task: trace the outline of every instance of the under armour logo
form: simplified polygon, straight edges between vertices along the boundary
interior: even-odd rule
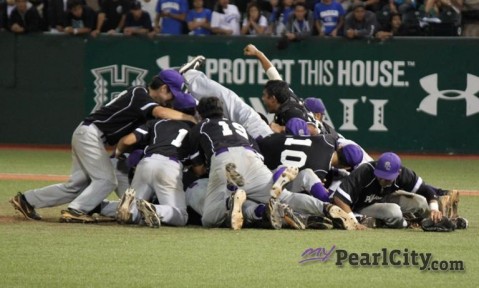
[[[470,116],[479,113],[479,99],[475,95],[479,90],[479,77],[471,74],[467,74],[467,87],[465,91],[455,90],[445,90],[439,91],[438,86],[438,78],[437,74],[431,74],[420,79],[420,83],[422,87],[429,95],[421,101],[417,110],[432,115],[437,116],[437,104],[439,99],[453,101],[465,99],[466,103],[466,116]],[[448,96],[444,94],[458,94],[455,96]]]
[[[384,168],[388,171],[392,170],[391,169],[391,163],[388,161],[387,160],[384,164]]]

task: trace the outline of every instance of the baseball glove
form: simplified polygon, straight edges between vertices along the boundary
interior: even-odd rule
[[[455,230],[455,226],[453,222],[448,218],[446,217],[442,217],[442,219],[436,223],[430,218],[426,218],[421,221],[421,227],[424,231],[429,232],[451,232]]]

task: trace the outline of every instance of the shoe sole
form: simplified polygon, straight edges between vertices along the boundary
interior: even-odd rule
[[[243,227],[244,218],[242,210],[243,205],[246,200],[246,193],[243,189],[238,189],[235,193],[232,199],[233,199],[233,203],[231,215],[231,228],[234,230],[239,230]]]
[[[274,198],[271,198],[268,204],[270,212],[269,219],[270,223],[273,229],[278,230],[282,229],[282,222],[283,218],[281,216],[279,212],[279,205],[278,201]]]
[[[236,169],[236,165],[233,163],[228,163],[225,167],[226,172],[226,176],[228,184],[234,185],[238,187],[243,187],[244,185],[244,180],[243,176],[239,173],[238,173]]]
[[[118,223],[121,224],[126,224],[131,222],[131,219],[132,215],[130,212],[130,208],[133,201],[134,201],[136,192],[133,189],[129,188],[131,189],[127,189],[122,197],[117,209],[116,214],[116,218]]]
[[[9,200],[9,201],[15,210],[20,212],[26,219],[31,220],[41,220],[41,218],[38,219],[30,217],[23,209],[21,206],[21,205],[16,199],[16,197],[14,197]]]
[[[143,219],[147,225],[151,228],[158,228],[161,226],[161,222],[160,217],[156,214],[156,209],[152,209],[152,207],[144,200],[142,200],[137,202],[138,209]]]
[[[290,166],[292,167],[287,167],[274,183],[271,189],[271,195],[274,199],[278,198],[282,191],[284,186],[285,185],[293,180],[297,177],[299,171],[297,167],[294,167]]]
[[[345,211],[340,208],[336,206],[334,206],[329,209],[328,213],[330,217],[334,220],[338,220],[343,228],[347,230],[356,230],[356,223]]]
[[[204,56],[200,55],[198,56],[197,56],[190,61],[188,62],[182,67],[177,71],[181,74],[182,74],[191,69],[197,69],[201,64],[201,63],[205,61],[206,59]]]

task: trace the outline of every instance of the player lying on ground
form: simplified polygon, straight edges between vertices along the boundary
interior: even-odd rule
[[[420,219],[429,217],[435,222],[440,221],[443,216],[439,209],[436,192],[431,186],[425,184],[421,177],[417,176],[413,171],[401,165],[401,159],[390,151],[381,155],[378,160],[360,166],[345,178],[333,194],[333,202],[351,215],[355,213],[373,218],[367,220],[367,224],[372,227],[405,228],[410,224],[403,215],[411,214]]]

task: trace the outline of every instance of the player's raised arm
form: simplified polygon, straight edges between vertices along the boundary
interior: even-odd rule
[[[244,54],[247,56],[253,56],[257,58],[260,62],[269,80],[282,80],[282,78],[277,70],[274,66],[266,56],[265,54],[258,49],[252,44],[248,44],[244,49]]]

